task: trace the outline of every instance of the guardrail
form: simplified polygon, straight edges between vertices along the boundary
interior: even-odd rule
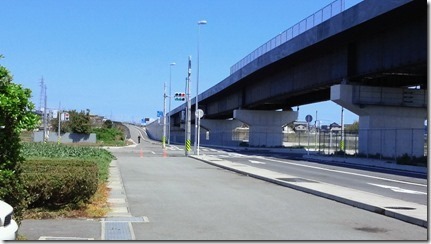
[[[300,34],[319,24],[344,11],[345,5],[344,0],[336,0],[308,17],[304,19],[267,42],[256,49],[248,55],[235,64],[230,68],[230,74],[232,74],[246,65],[257,58],[282,44],[290,40]]]

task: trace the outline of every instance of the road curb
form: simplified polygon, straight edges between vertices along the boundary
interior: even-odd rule
[[[267,177],[237,169],[206,160],[198,156],[190,155],[190,157],[195,159],[212,165],[218,167],[226,169],[243,175],[250,176],[254,178],[262,180],[279,185],[287,187],[317,196],[325,198],[339,202],[345,204],[369,211],[380,214],[397,219],[426,228],[428,227],[427,221],[419,218],[400,213],[377,206],[354,200],[328,193],[308,188],[303,186],[299,186],[291,183],[276,179]]]

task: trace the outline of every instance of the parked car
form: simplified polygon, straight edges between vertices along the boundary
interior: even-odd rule
[[[15,220],[12,219],[13,213],[13,207],[1,200],[0,201],[0,240],[15,240],[17,235],[18,230],[18,226]]]

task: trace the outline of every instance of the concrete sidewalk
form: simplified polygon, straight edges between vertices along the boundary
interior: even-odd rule
[[[200,160],[209,164],[269,182],[288,187],[308,193],[333,200],[356,207],[398,219],[423,227],[427,227],[428,214],[426,205],[422,205],[382,196],[353,189],[321,182],[318,183],[314,181],[289,175],[232,162],[218,158],[205,155],[191,155],[190,157]]]

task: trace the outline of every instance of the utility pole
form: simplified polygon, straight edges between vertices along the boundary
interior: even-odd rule
[[[189,56],[188,65],[188,75],[186,81],[186,96],[187,102],[186,121],[187,119],[186,126],[186,131],[185,150],[185,156],[188,156],[191,149],[191,112],[190,89],[191,69],[191,56]]]
[[[340,146],[340,150],[343,151],[345,150],[344,139],[344,107],[341,107],[341,135]]]
[[[57,143],[60,144],[61,140],[60,130],[61,124],[61,113],[62,115],[61,108],[61,102],[59,102],[58,115],[58,130],[57,139]]]
[[[47,94],[46,89],[47,91],[47,87],[48,86],[44,85],[44,113],[43,115],[44,125],[43,142],[47,142],[48,138],[47,123],[48,118],[47,117]],[[43,81],[43,78],[42,79]]]
[[[169,85],[169,108],[168,127],[168,145],[170,145],[171,135],[171,108],[172,90],[171,91],[172,84],[171,80],[172,76],[172,66],[176,65],[176,63],[174,62],[172,63],[170,63],[170,68]]]
[[[162,148],[165,149],[166,147],[166,96],[166,83],[164,83],[164,87],[163,100],[163,129],[162,144]]]
[[[318,112],[316,109],[315,125],[315,153],[317,150],[317,145],[318,131],[317,122],[318,116],[317,118]]]
[[[42,109],[44,106],[43,107],[44,95],[44,88],[45,90],[43,75],[40,82],[40,90],[41,88],[40,93],[39,107],[39,111],[42,111]]]

